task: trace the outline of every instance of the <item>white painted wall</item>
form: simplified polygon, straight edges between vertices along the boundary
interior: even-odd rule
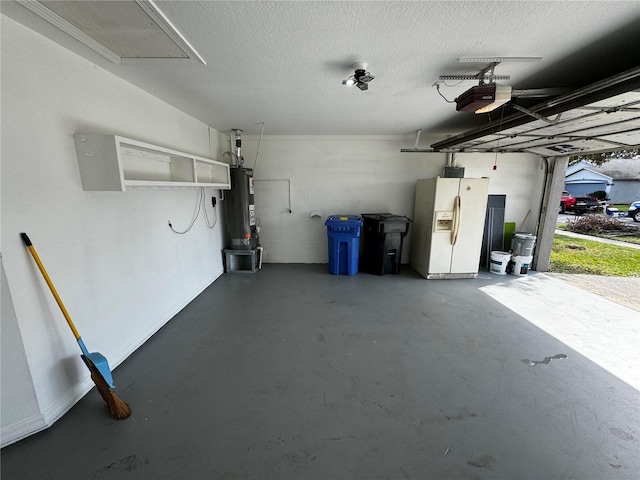
[[[18,321],[15,312],[3,265],[1,265],[1,317],[2,321],[0,339],[0,366],[1,372],[0,379],[2,386],[0,390],[0,403],[3,407],[0,418],[0,426],[2,433],[2,437],[17,438],[22,431],[33,432],[45,427],[40,415],[39,407],[23,344],[18,325]],[[4,408],[5,404],[11,408]]]
[[[413,218],[416,179],[441,175],[446,161],[445,153],[401,153],[400,148],[413,148],[413,137],[383,136],[264,136],[261,140],[255,173],[256,183],[256,210],[261,222],[261,242],[264,247],[264,262],[269,263],[326,263],[328,259],[326,228],[323,223],[328,215],[388,212]],[[457,165],[465,168],[465,177],[490,177],[490,194],[507,194],[505,221],[516,223],[519,230],[535,231],[538,216],[544,173],[542,161],[538,156],[526,154],[456,154]],[[245,135],[243,139],[243,154],[247,168],[255,164],[259,137]],[[406,235],[403,246],[403,263],[409,263],[410,235]],[[314,210],[320,210],[321,218],[308,216]],[[289,183],[291,187],[291,213],[289,213]],[[422,137],[426,144],[439,139]],[[530,208],[531,212],[522,224]]]
[[[222,273],[222,221],[212,230],[207,228],[201,215],[188,235],[176,235],[169,230],[166,220],[171,219],[176,229],[186,228],[193,214],[198,190],[151,190],[124,192],[83,192],[73,143],[73,133],[105,133],[118,134],[203,156],[219,158],[222,136],[213,130],[210,137],[209,127],[2,15],[1,35],[2,139],[1,214],[2,226],[0,243],[7,282],[2,284],[3,305],[2,330],[2,441],[4,445],[51,424],[93,386],[79,357],[80,350],[19,235],[27,231],[89,350],[104,353],[113,368]],[[5,357],[5,345],[11,345],[16,355]],[[4,309],[10,300],[14,309]],[[207,198],[217,192],[208,189]]]

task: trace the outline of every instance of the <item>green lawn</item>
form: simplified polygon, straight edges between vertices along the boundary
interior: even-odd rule
[[[603,238],[606,238],[623,242],[628,243],[636,244],[640,245],[640,236],[614,236],[610,235],[601,234],[596,236]]]
[[[574,273],[611,276],[634,277],[640,277],[640,250],[628,247],[617,246],[590,240],[581,239],[560,235],[555,235],[550,260],[550,271],[562,273]]]
[[[629,207],[629,204],[613,204],[610,206],[616,208],[621,212],[627,212]]]

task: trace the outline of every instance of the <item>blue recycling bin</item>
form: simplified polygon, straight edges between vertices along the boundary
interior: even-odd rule
[[[329,273],[335,275],[354,275],[358,273],[359,246],[360,232],[362,224],[362,220],[360,216],[348,215],[330,215],[324,223],[327,227],[329,264]]]

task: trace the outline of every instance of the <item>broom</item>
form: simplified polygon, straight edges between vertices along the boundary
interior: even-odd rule
[[[88,369],[100,395],[108,405],[112,417],[116,419],[125,419],[131,415],[131,410],[128,404],[121,400],[114,392],[114,386],[111,372],[105,357],[97,352],[89,353],[80,335],[70,317],[29,238],[26,233],[21,233],[21,237],[31,254],[40,271],[63,314],[77,341],[83,353],[81,357]]]

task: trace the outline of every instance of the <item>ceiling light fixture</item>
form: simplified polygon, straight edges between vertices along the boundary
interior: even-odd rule
[[[355,69],[354,75],[352,75],[346,79],[345,78],[342,82],[343,85],[351,86],[356,85],[361,91],[368,90],[368,83],[372,81],[375,77],[367,71],[368,64],[364,62],[358,62],[353,64],[353,68]]]
[[[152,0],[106,1],[57,1],[17,0],[15,1],[117,65],[124,60],[151,59],[194,59],[206,65],[205,61]]]

